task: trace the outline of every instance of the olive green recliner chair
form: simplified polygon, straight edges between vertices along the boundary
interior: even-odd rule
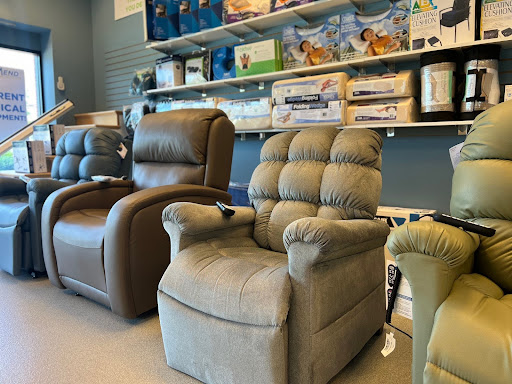
[[[388,247],[395,258],[399,268],[410,283],[413,297],[413,361],[412,372],[414,384],[426,383],[512,383],[512,125],[512,101],[491,108],[477,117],[466,139],[461,154],[461,161],[454,172],[450,210],[453,216],[473,221],[497,229],[494,237],[482,237],[442,223],[418,221],[401,226],[394,231],[388,241]]]

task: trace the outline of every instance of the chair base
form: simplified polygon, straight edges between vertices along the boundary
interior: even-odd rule
[[[283,328],[270,326],[258,326],[233,322],[218,318],[190,308],[161,291],[158,291],[158,301],[159,315],[167,362],[170,367],[185,373],[201,381],[211,384],[267,383],[278,384],[287,383],[287,342],[288,338],[286,324]]]

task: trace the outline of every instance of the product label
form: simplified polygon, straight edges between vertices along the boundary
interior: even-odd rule
[[[359,104],[355,111],[355,121],[379,121],[383,120],[390,121],[396,120],[397,116],[397,107],[398,103],[394,102],[389,103],[369,104]]]
[[[319,80],[302,81],[286,84],[279,84],[274,87],[273,92],[276,104],[284,104],[301,102],[324,101],[333,101],[338,99],[338,78],[334,75],[333,77],[318,79]]]
[[[394,87],[397,74],[386,74],[384,75],[379,75],[364,77],[359,78],[354,81],[353,88],[353,96],[379,95],[380,94],[392,94],[396,92]]]
[[[449,70],[444,71],[438,71],[429,73],[421,76],[421,99],[422,107],[425,106],[444,105],[452,103],[453,87],[453,71]]]
[[[204,71],[204,57],[200,57],[196,58],[186,59],[185,78],[185,83],[190,85],[191,84],[195,84],[202,83],[207,81]]]
[[[512,0],[482,0],[480,39],[489,39],[501,37],[508,37],[512,35],[512,19],[511,21],[512,13]]]
[[[219,109],[224,110],[230,119],[250,119],[259,118],[270,117],[270,103],[268,98],[263,98],[256,100],[251,100],[237,101],[225,103],[220,103],[218,106]]]
[[[341,105],[340,101],[332,101],[328,102],[301,103],[281,105],[277,107],[277,115],[276,119],[283,124],[296,124],[326,122],[339,123],[341,120]]]

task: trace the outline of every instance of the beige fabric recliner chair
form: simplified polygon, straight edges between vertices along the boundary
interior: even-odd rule
[[[217,200],[230,204],[231,196],[226,192],[229,181],[234,140],[234,127],[221,110],[203,109],[174,111],[145,115],[135,133],[133,148],[133,181],[93,182],[62,189],[52,194],[44,204],[42,216],[44,258],[49,278],[54,285],[60,288],[68,288],[111,308],[114,313],[127,318],[133,318],[155,307],[157,285],[170,260],[170,249],[168,237],[161,225],[161,213],[169,203],[177,201],[189,201],[202,204],[214,204]]]
[[[512,131],[510,121],[512,117],[512,102],[506,102],[492,108],[477,117],[465,141],[461,154],[461,161],[454,171],[450,209],[453,216],[473,221],[497,229],[493,237],[484,237],[438,222],[414,222],[398,227],[390,236],[388,246],[400,269],[411,285],[413,300],[413,383],[466,383],[497,384],[512,383]]]
[[[186,203],[171,204],[163,213],[163,222],[171,240],[171,262],[159,284],[158,299],[160,319],[167,361],[170,366],[207,383],[325,383],[340,371],[385,323],[384,262],[383,247],[390,229],[385,223],[373,219],[377,209],[381,190],[381,138],[376,132],[362,129],[311,128],[300,132],[281,133],[267,140],[261,151],[261,162],[252,175],[249,191],[252,207],[235,207],[235,216],[225,217],[218,208]]]

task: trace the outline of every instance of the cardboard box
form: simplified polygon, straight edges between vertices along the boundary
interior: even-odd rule
[[[181,35],[194,33],[199,32],[199,16],[198,12],[199,4],[199,0],[180,0],[179,11],[179,31]]]
[[[361,15],[356,12],[345,13],[341,15],[340,41],[340,61],[345,61],[359,58],[367,56],[377,56],[390,53],[408,50],[409,24],[409,0],[401,0],[379,13],[372,15]]]
[[[222,25],[223,0],[199,0],[199,7],[198,11],[199,23],[199,28],[202,32],[202,30],[214,28]]]
[[[275,12],[288,9],[294,7],[310,3],[314,1],[315,0],[272,0],[271,8],[271,12]]]
[[[512,85],[505,85],[504,101],[507,101],[512,100]]]
[[[512,0],[482,0],[481,5],[480,40],[502,37],[508,37],[512,35]]]
[[[346,124],[346,117],[347,101],[343,100],[327,101],[310,102],[287,104],[277,105],[273,107],[272,124],[274,128],[302,128],[314,126],[334,126]]]
[[[432,221],[432,217],[420,217],[426,214],[432,214],[436,212],[435,210],[405,208],[397,207],[379,206],[375,218],[386,222],[390,227],[391,231],[403,224],[419,220],[424,221]],[[412,320],[412,295],[409,283],[406,278],[402,276],[393,312]],[[388,304],[389,299],[395,280],[395,276],[396,264],[386,245],[384,249],[386,261],[386,282],[385,286],[386,292],[386,309]]]
[[[224,23],[228,24],[264,15],[270,13],[271,5],[271,0],[223,0],[224,8],[225,11],[224,16]]]
[[[338,61],[339,57],[340,33],[340,15],[327,18],[324,22],[305,27],[291,26],[286,26],[283,30],[283,66],[285,70],[296,68],[323,64]]]
[[[44,125],[38,125],[33,127],[33,139],[39,141],[43,141],[44,145],[44,150],[46,155],[56,155],[56,147],[58,142],[65,132],[65,126],[62,124],[46,124]]]
[[[410,45],[412,50],[434,47],[444,47],[453,44],[474,41],[475,31],[475,0],[411,0],[410,41]]]
[[[235,46],[234,49],[236,72],[236,77],[246,76],[266,73],[279,71],[283,69],[282,52],[282,46],[279,40],[272,39],[249,44]]]
[[[206,82],[212,80],[211,55],[211,51],[208,51],[190,55],[184,58],[185,64],[185,84],[189,85],[194,84],[198,84]]]
[[[14,141],[12,147],[14,162],[14,168],[15,172],[24,173],[38,173],[47,172],[46,161],[46,156],[44,148],[44,141]]]
[[[183,64],[181,56],[177,55],[172,55],[167,57],[156,60],[156,80],[157,88],[166,88],[178,86],[183,85]]]

